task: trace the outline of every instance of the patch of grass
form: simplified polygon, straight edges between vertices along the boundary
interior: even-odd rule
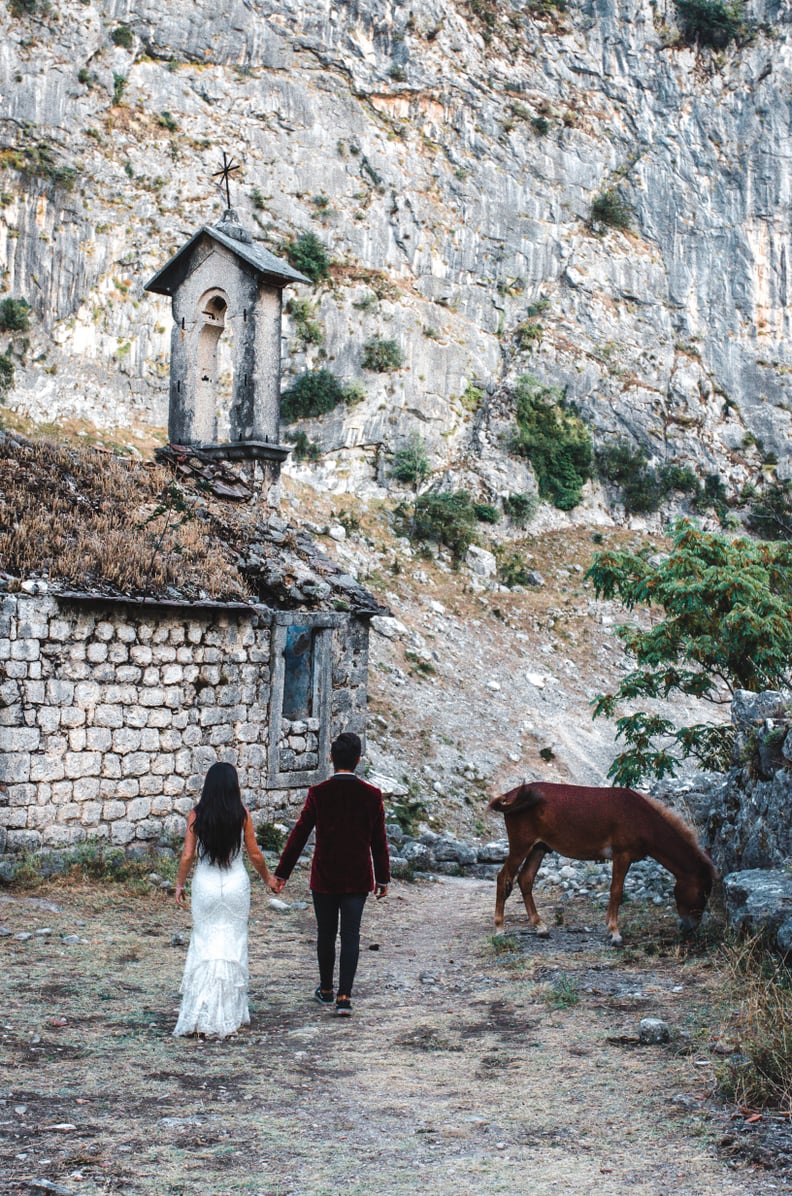
[[[489,941],[495,955],[500,956],[519,952],[521,948],[521,943],[518,936],[510,933],[499,935],[491,935]]]
[[[404,354],[397,342],[391,339],[386,339],[375,336],[364,345],[361,363],[363,368],[373,372],[384,373],[394,371],[401,367],[404,361]]]
[[[549,1007],[555,1009],[564,1009],[573,1007],[578,1004],[580,999],[574,979],[564,974],[559,974],[548,987],[544,995],[544,1000]]]
[[[519,552],[504,547],[497,544],[494,549],[497,562],[498,578],[501,583],[509,587],[530,585],[533,577],[532,569],[525,561]]]
[[[169,111],[164,110],[156,118],[157,123],[160,127],[164,128],[170,132],[176,132],[179,128],[178,122]]]
[[[774,1107],[792,1114],[792,972],[779,958],[770,952],[760,938],[753,938],[726,950],[726,962],[737,1004],[733,1017],[723,1029],[721,1037],[736,1039],[736,1054],[718,1067],[717,1078],[723,1091],[739,1104],[752,1108]]]
[[[238,572],[227,529],[210,520],[182,519],[174,504],[172,475],[163,467],[143,467],[91,449],[75,449],[43,439],[32,441],[9,435],[0,441],[0,556],[5,570],[17,576],[43,575],[86,589],[106,589],[129,594],[161,594],[176,585],[185,597],[246,598],[249,592]]]
[[[416,794],[414,783],[407,783],[411,791],[406,796],[391,799],[387,815],[387,821],[395,821],[406,835],[411,836],[417,831],[419,824],[427,818],[428,812],[426,805]]]

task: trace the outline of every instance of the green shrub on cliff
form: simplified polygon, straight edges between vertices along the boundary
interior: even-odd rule
[[[517,431],[512,441],[512,449],[530,460],[537,482],[540,497],[562,510],[570,510],[579,504],[583,485],[592,475],[592,441],[588,428],[576,413],[567,405],[559,388],[545,386],[527,374],[519,380],[516,392],[516,413]]]
[[[733,41],[744,38],[750,33],[751,28],[746,19],[744,5],[741,0],[734,0],[730,3],[724,3],[719,0],[675,0],[682,40],[689,45],[698,45],[716,49],[723,49]]]

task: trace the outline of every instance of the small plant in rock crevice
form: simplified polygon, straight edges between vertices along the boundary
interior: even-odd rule
[[[609,188],[597,196],[592,203],[589,223],[593,226],[598,224],[621,230],[629,230],[632,223],[632,215],[630,207],[615,188]]]
[[[383,373],[395,371],[401,367],[404,361],[404,354],[397,342],[393,340],[373,336],[364,346],[361,362],[363,368],[374,372]]]

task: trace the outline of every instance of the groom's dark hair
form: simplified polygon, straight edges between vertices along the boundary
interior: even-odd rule
[[[331,747],[331,758],[335,769],[354,770],[360,760],[362,752],[362,745],[359,736],[351,732],[344,732],[337,737]]]

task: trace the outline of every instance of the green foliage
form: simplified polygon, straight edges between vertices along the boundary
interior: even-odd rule
[[[321,345],[324,340],[324,333],[319,323],[312,318],[316,307],[307,299],[299,299],[291,298],[286,303],[285,310],[294,322],[297,334],[303,345]]]
[[[532,128],[535,134],[541,137],[545,136],[549,133],[551,126],[546,116],[539,115],[532,118],[530,122]]]
[[[406,835],[412,835],[417,831],[419,823],[427,818],[428,812],[425,803],[419,799],[414,791],[414,786],[410,785],[411,792],[405,796],[392,799],[387,814],[388,821],[395,821]]]
[[[326,369],[315,371],[308,371],[297,377],[293,383],[281,396],[281,416],[287,422],[292,422],[297,419],[311,417],[327,413],[346,401],[345,390],[332,373]]]
[[[0,356],[0,403],[4,400],[8,393],[13,389],[15,377],[15,369],[14,364],[10,357],[5,353]]]
[[[390,475],[398,481],[413,484],[416,488],[428,478],[430,470],[429,460],[424,439],[417,433],[412,433],[406,444],[394,454],[390,469]]]
[[[528,320],[519,324],[515,330],[515,341],[519,350],[531,350],[541,344],[543,337],[544,330],[541,322]]]
[[[177,131],[179,126],[177,121],[168,110],[163,110],[157,117],[157,124],[162,127],[171,132]]]
[[[631,227],[632,217],[631,209],[615,188],[609,188],[597,196],[592,203],[590,218],[590,224],[601,224],[617,229],[626,230]]]
[[[665,498],[674,491],[692,494],[696,500],[705,496],[692,469],[674,462],[667,463],[656,469],[649,465],[644,451],[622,439],[598,448],[596,455],[597,471],[601,479],[620,485],[626,513],[651,513],[657,511]]]
[[[496,545],[494,550],[497,562],[499,582],[508,587],[532,585],[533,576],[532,570],[519,552]]]
[[[537,504],[536,496],[531,494],[518,492],[506,496],[503,500],[503,507],[506,514],[516,525],[523,526],[528,523],[536,512]]]
[[[500,521],[501,514],[498,508],[492,504],[480,502],[473,504],[473,508],[476,518],[479,522],[490,524],[495,524]]]
[[[286,433],[285,440],[294,445],[292,456],[299,461],[305,460],[316,461],[321,458],[321,447],[316,441],[310,440],[307,434],[302,430]]]
[[[364,346],[362,360],[362,367],[368,370],[381,373],[394,371],[402,366],[404,359],[404,354],[396,341],[374,336]]]
[[[7,297],[0,302],[0,331],[19,332],[28,332],[30,324],[29,314],[30,306],[25,299],[18,300],[11,297]]]
[[[266,205],[265,198],[259,188],[253,188],[251,192],[251,201],[254,211],[259,211],[264,210]]]
[[[111,38],[114,45],[127,49],[131,48],[134,40],[132,29],[127,25],[120,25],[112,31]]]
[[[598,597],[619,599],[629,610],[645,605],[663,613],[647,631],[630,624],[616,629],[636,666],[622,678],[614,693],[600,694],[594,704],[594,716],[614,717],[619,702],[666,698],[675,693],[724,703],[737,688],[755,691],[772,688],[789,688],[792,650],[792,546],[781,543],[770,544],[702,532],[689,521],[681,520],[673,528],[673,547],[667,556],[653,557],[649,548],[637,554],[611,550],[597,554],[588,573]],[[679,729],[658,715],[640,711],[617,719],[617,736],[630,746],[613,761],[609,774],[617,784],[634,785],[646,776],[674,775],[682,758],[694,757],[706,767],[724,768],[729,758],[732,730],[729,724],[697,724]]]
[[[433,541],[443,544],[449,548],[455,561],[459,562],[475,539],[476,517],[470,495],[466,490],[428,494],[418,497],[415,502],[411,529],[413,537],[421,542]]]
[[[311,231],[304,231],[295,239],[284,246],[284,251],[291,265],[316,284],[328,278],[330,274],[330,260],[324,245],[317,235]]]
[[[0,151],[0,166],[5,166],[26,175],[45,179],[67,191],[72,189],[76,180],[76,170],[71,167],[65,167],[57,162],[54,149],[46,140],[37,142],[27,142],[19,149]]]
[[[748,527],[764,539],[771,540],[792,541],[792,482],[772,480],[759,495],[755,496],[751,505],[747,520]]]
[[[519,380],[516,395],[516,410],[517,432],[512,443],[514,450],[529,459],[537,479],[539,496],[562,510],[570,510],[580,502],[582,487],[592,474],[592,445],[590,433],[581,419],[568,408],[559,389],[542,385],[535,379],[526,375]]]
[[[286,837],[282,828],[277,824],[270,821],[260,823],[256,830],[256,841],[263,851],[269,851],[275,853],[280,853],[285,843]]]
[[[737,1003],[732,1024],[725,1026],[721,1038],[738,1037],[740,1052],[723,1061],[716,1069],[716,1077],[724,1094],[738,1105],[751,1108],[777,1107],[788,1115],[792,1112],[792,971],[759,937],[746,940],[726,950],[727,971]]]
[[[720,0],[675,0],[682,39],[689,45],[698,45],[722,50],[732,41],[744,39],[750,35],[751,27],[746,19],[744,5],[741,0],[735,0],[731,3],[724,3]]]
[[[119,106],[122,102],[123,94],[127,84],[127,76],[113,72],[113,85],[112,102],[114,106]]]
[[[546,991],[545,1000],[550,1007],[556,1009],[564,1009],[572,1007],[578,1004],[580,998],[574,978],[561,972],[553,981]]]
[[[14,18],[21,19],[26,16],[33,15],[39,9],[46,12],[49,8],[48,4],[43,4],[38,0],[9,0],[9,11]]]

